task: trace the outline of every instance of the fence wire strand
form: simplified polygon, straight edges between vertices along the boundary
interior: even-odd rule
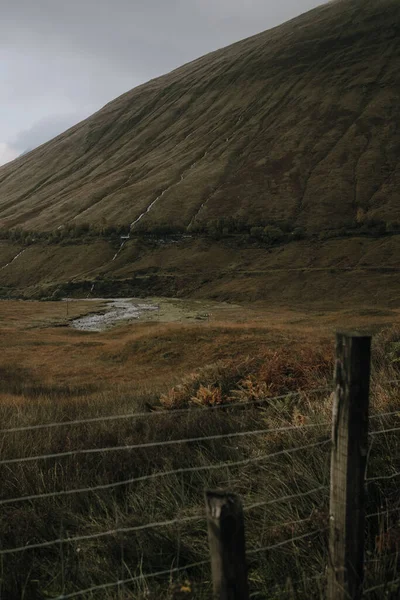
[[[309,516],[301,519],[283,522],[277,523],[273,525],[269,525],[268,524],[267,529],[277,529],[281,528],[286,527],[303,524],[303,523],[308,522],[314,517],[314,513]],[[283,497],[279,497],[281,498],[276,499],[276,501],[281,501]],[[246,511],[246,508],[244,507],[243,511]]]
[[[267,551],[275,549],[289,544],[293,542],[308,538],[323,532],[327,531],[330,527],[326,527],[310,532],[297,536],[291,538],[274,544],[251,550],[246,554],[251,555],[259,553],[263,551]]]
[[[383,517],[389,514],[391,514],[400,510],[400,507],[395,507],[397,508],[389,509],[383,509],[380,511],[373,513],[371,513],[365,516],[365,519],[376,517]]]
[[[12,433],[28,431],[33,431],[42,429],[105,422],[137,418],[141,418],[161,416],[173,416],[190,413],[195,414],[199,414],[221,409],[227,409],[240,407],[244,408],[250,406],[287,398],[288,396],[297,397],[308,394],[331,391],[330,387],[323,387],[319,388],[315,388],[298,392],[290,392],[272,397],[266,397],[251,401],[220,404],[203,408],[187,408],[171,410],[159,410],[144,412],[131,413],[120,415],[113,415],[87,418],[68,421],[54,422],[50,423],[10,428],[0,429],[0,434]]]
[[[18,553],[34,549],[49,547],[62,544],[93,540],[114,535],[118,535],[136,532],[161,527],[165,527],[183,523],[198,521],[205,519],[205,515],[197,515],[195,516],[185,517],[169,520],[157,522],[153,522],[148,524],[130,527],[123,527],[105,531],[94,534],[81,535],[68,538],[60,538],[40,543],[33,544],[7,549],[0,550],[0,556],[5,555]]]
[[[144,580],[160,576],[171,575],[172,573],[183,572],[187,571],[189,569],[210,564],[209,560],[205,560],[196,563],[192,563],[183,567],[178,567],[149,574],[141,575],[105,584],[95,586],[67,594],[63,594],[55,598],[54,600],[67,600],[97,591],[128,584],[140,580]],[[292,538],[281,543],[250,551],[248,554],[254,554],[288,544],[292,542],[298,541],[325,531],[328,528],[323,528],[303,535]],[[311,579],[315,579],[318,577],[310,578]]]
[[[397,472],[390,475],[384,475],[376,477],[368,478],[365,481],[366,483],[384,480],[390,480],[400,476],[400,472]]]
[[[383,560],[387,561],[393,558],[394,557],[399,558],[399,552],[397,551],[398,552],[386,553],[387,552],[382,553],[380,557],[378,558],[371,558],[364,561],[364,564],[367,565],[379,563],[383,563]]]
[[[256,502],[252,504],[245,507],[244,510],[247,511],[263,507],[274,504],[281,501],[285,501],[295,499],[302,497],[305,497],[323,490],[328,490],[330,486],[324,485],[326,486],[320,486],[312,489],[305,492],[299,492],[299,493],[282,496],[276,499],[275,498],[271,500],[263,501]]]
[[[389,586],[396,585],[400,585],[400,577],[399,579],[393,580],[389,582],[385,582],[382,584],[371,587],[365,590],[364,590],[363,594],[365,595],[378,590],[388,588]]]
[[[111,452],[126,451],[162,447],[182,444],[243,437],[290,431],[329,426],[330,422],[324,422],[319,424],[310,424],[286,426],[274,428],[253,430],[241,432],[236,432],[225,434],[219,434],[173,440],[168,440],[138,444],[85,449],[79,450],[73,450],[59,453],[55,453],[7,459],[0,460],[0,465],[18,464],[42,460],[64,458],[73,456],[99,454]]]
[[[373,436],[385,433],[389,433],[393,432],[400,431],[400,427],[394,427],[396,428],[392,428],[377,430],[375,430],[369,433],[370,436]]]
[[[236,461],[228,461],[215,464],[183,468],[149,474],[120,481],[86,487],[34,494],[12,498],[0,499],[0,506],[32,500],[61,497],[75,494],[113,489],[162,477],[256,464],[268,459],[330,444],[330,438],[325,440]],[[187,408],[172,410],[160,410],[103,416],[1,429],[0,434],[25,432],[88,424],[113,422],[130,419],[149,418],[162,416],[173,417],[180,415],[203,415],[210,411],[221,409],[245,408],[291,397],[300,397],[308,394],[332,392],[330,386],[297,392],[293,392],[246,402],[236,402],[200,408]],[[127,445],[83,449],[0,460],[0,465],[8,465],[75,456],[164,447],[188,443],[201,443],[207,441],[262,435],[295,430],[299,431],[330,426],[330,422],[324,422],[229,433]],[[119,535],[205,520],[205,515],[196,515],[149,523],[130,527],[119,527],[97,533],[57,539],[0,550],[0,556],[18,553],[58,545],[68,544],[104,538],[108,536]],[[182,573],[194,568],[208,566],[210,561],[204,560],[186,565],[135,576],[93,586],[86,589],[68,593],[63,593],[53,600],[66,600],[148,579]],[[323,485],[306,491],[257,502],[244,506],[244,512],[282,502],[308,496],[315,493],[328,490],[329,485]],[[327,531],[330,527],[326,526],[275,543],[248,551],[249,556],[277,549],[305,539],[311,538]],[[312,513],[309,517],[269,526],[274,529],[303,524],[314,518]],[[364,590],[365,595],[381,589],[385,589],[400,584],[400,578]],[[366,483],[393,479],[400,476],[400,472],[365,479]],[[400,410],[371,415],[370,419],[381,419],[393,416],[400,416]],[[370,436],[400,431],[400,427],[370,431]],[[366,515],[366,518],[379,517],[400,510],[396,508]],[[322,579],[325,575],[318,575],[303,581]],[[384,382],[391,385],[400,383],[400,379]],[[284,589],[284,586],[275,586],[276,589]]]
[[[205,465],[185,468],[153,473],[112,483],[80,488],[35,494],[0,500],[0,505],[12,504],[21,502],[54,497],[60,497],[79,493],[92,492],[110,489],[159,478],[171,476],[177,474],[204,471],[210,471],[225,468],[255,464],[264,460],[275,457],[325,445],[330,444],[330,439],[315,443],[282,450],[272,453],[238,461],[228,461],[211,465]]]
[[[315,388],[298,392],[289,392],[276,396],[263,398],[256,400],[244,402],[237,402],[217,405],[204,408],[189,408],[170,410],[159,410],[124,414],[120,415],[110,415],[65,421],[0,429],[0,434],[15,433],[20,432],[40,430],[50,428],[88,424],[138,418],[145,418],[149,417],[178,415],[190,413],[199,413],[213,410],[244,407],[260,404],[271,401],[287,398],[288,396],[297,397],[308,394],[329,392],[333,391],[331,387],[327,387]],[[376,415],[369,417],[372,419],[395,415],[400,415],[400,410]],[[400,379],[387,382],[388,384],[400,383]]]
[[[150,523],[142,525],[129,527],[117,527],[114,529],[96,533],[64,538],[60,538],[33,544],[0,550],[0,556],[20,553],[30,550],[44,548],[58,545],[67,544],[98,539],[115,535],[122,535],[135,532],[158,528],[165,527],[206,520],[206,514],[197,515]],[[310,521],[314,515],[312,514],[306,518],[275,524],[267,527],[273,529],[297,525]],[[282,501],[282,497],[275,499],[275,502]]]
[[[171,569],[156,572],[148,574],[144,574],[121,580],[105,584],[102,584],[67,594],[63,594],[53,599],[54,600],[67,600],[71,598],[74,598],[97,591],[128,584],[136,581],[149,579],[160,576],[168,575],[179,572],[184,572],[189,569],[211,564],[209,560],[204,560],[181,567],[169,568]]]
[[[388,417],[391,416],[399,416],[400,418],[400,410],[395,410],[397,411],[393,411],[384,413],[378,413],[370,416],[369,419],[370,420]]]

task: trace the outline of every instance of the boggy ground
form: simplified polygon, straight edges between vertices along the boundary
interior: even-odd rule
[[[0,301],[1,359],[2,369],[15,370],[20,373],[18,384],[22,389],[26,382],[36,382],[39,386],[78,388],[93,387],[93,392],[105,391],[118,385],[148,390],[157,394],[197,367],[228,358],[241,358],[257,355],[270,348],[298,346],[306,347],[325,342],[332,348],[334,341],[333,336],[336,329],[378,330],[400,322],[400,309],[380,310],[373,306],[335,311],[323,310],[299,310],[270,308],[262,305],[223,303],[208,301],[171,299],[152,297],[147,299],[149,304],[159,306],[159,311],[144,312],[139,321],[120,325],[101,333],[91,333],[73,330],[68,324],[73,318],[107,309],[105,301],[42,302]]]
[[[210,598],[210,573],[207,565],[176,573],[170,570],[207,559],[207,535],[202,515],[204,487],[220,487],[240,493],[246,508],[259,501],[272,503],[245,511],[250,583],[253,598],[323,598],[327,560],[326,537],[329,473],[329,445],[330,425],[334,330],[339,327],[382,330],[375,338],[371,413],[400,410],[396,384],[400,354],[399,313],[366,308],[356,311],[302,311],[151,298],[160,304],[160,313],[151,320],[124,324],[102,333],[87,333],[67,327],[68,319],[105,307],[101,302],[70,302],[66,313],[66,302],[0,302],[0,412],[2,429],[118,414],[143,413],[142,417],[17,432],[2,432],[1,460],[86,449],[141,444],[185,438],[214,436],[278,427],[296,427],[289,431],[207,440],[167,446],[50,458],[21,464],[0,464],[2,499],[15,499],[1,508],[0,529],[3,549],[40,543],[54,539],[96,535],[106,531],[201,515],[199,520],[66,543],[3,556],[1,589],[5,599],[51,598],[127,578],[135,581],[85,594],[84,599]],[[398,568],[398,492],[395,478],[369,486],[367,512],[381,515],[368,521],[367,587],[392,580]],[[375,437],[369,458],[368,477],[400,471],[396,432]],[[46,494],[61,490],[98,486],[148,475],[152,477],[114,488],[20,502],[19,496]],[[396,415],[371,422],[374,428],[399,426]],[[396,597],[397,588],[370,594],[370,598]],[[311,444],[322,444],[286,455],[283,450]],[[297,537],[302,538],[269,551],[261,549]],[[242,464],[207,470],[221,461]],[[166,570],[171,575],[149,578],[145,575]],[[298,497],[273,503],[276,498],[293,495]],[[264,454],[275,453],[274,457],[263,459]],[[300,425],[317,425],[304,430]],[[190,408],[190,413],[175,410]]]

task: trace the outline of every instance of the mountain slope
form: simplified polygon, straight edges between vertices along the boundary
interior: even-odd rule
[[[400,77],[400,3],[396,0],[344,0],[327,4],[281,26],[208,55],[133,90],[115,100],[88,119],[35,150],[0,168],[0,223],[5,227],[21,226],[29,230],[52,230],[69,223],[112,224],[132,225],[132,230],[155,230],[163,226],[179,230],[201,228],[214,219],[230,217],[251,225],[288,224],[312,231],[341,228],[361,220],[400,221]]]

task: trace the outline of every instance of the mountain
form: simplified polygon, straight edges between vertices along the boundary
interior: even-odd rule
[[[71,222],[130,224],[154,203],[139,225],[150,229],[155,225],[186,227],[191,223],[230,216],[265,225],[274,220],[288,220],[308,228],[340,227],[357,217],[357,210],[385,219],[400,218],[399,154],[400,148],[399,70],[400,66],[400,3],[396,0],[346,0],[327,4],[281,26],[208,55],[125,94],[88,119],[29,154],[0,169],[0,218],[11,226],[20,225],[29,229],[49,229]]]
[[[395,232],[400,221],[400,3],[396,0],[341,0],[324,5],[278,27],[212,53],[126,93],[83,122],[26,155],[0,168],[0,223],[5,230],[18,226],[30,231],[57,231],[82,223],[94,230],[120,225],[133,234],[147,232],[159,233],[201,234],[216,226],[228,233],[254,229],[286,232],[286,238],[297,231],[302,237],[347,234]],[[140,253],[126,250],[124,255],[131,266]],[[119,260],[113,261],[110,256],[106,272],[114,273]],[[157,258],[154,269],[165,268]],[[262,260],[268,262],[268,250]]]

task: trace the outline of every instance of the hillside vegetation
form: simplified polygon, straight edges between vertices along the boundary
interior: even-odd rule
[[[18,225],[31,230],[51,230],[69,223],[112,224],[130,225],[157,200],[132,230],[156,230],[166,226],[175,230],[200,229],[214,220],[227,219],[227,226],[285,224],[310,230],[334,229],[370,219],[400,221],[399,182],[399,130],[400,6],[397,0],[346,0],[328,3],[283,25],[210,54],[127,93],[55,139],[0,169],[0,220],[6,228]]]
[[[194,295],[207,298],[296,303],[395,305],[399,296],[397,268],[400,227],[399,133],[400,7],[398,0],[344,0],[324,5],[281,26],[212,53],[129,92],[58,137],[0,169],[0,295],[56,298],[67,294],[126,295]]]
[[[375,309],[394,308],[399,305],[399,234],[382,237],[357,236],[341,238],[304,240],[268,247],[258,243],[244,240],[238,245],[230,239],[213,240],[209,238],[155,238],[136,237],[126,242],[122,250],[114,259],[121,243],[104,239],[89,239],[58,243],[37,242],[27,246],[20,243],[0,241],[0,294],[4,297],[48,298],[57,299],[70,295],[78,297],[127,296],[187,296],[228,301],[261,302],[276,306],[335,308],[371,307]]]

